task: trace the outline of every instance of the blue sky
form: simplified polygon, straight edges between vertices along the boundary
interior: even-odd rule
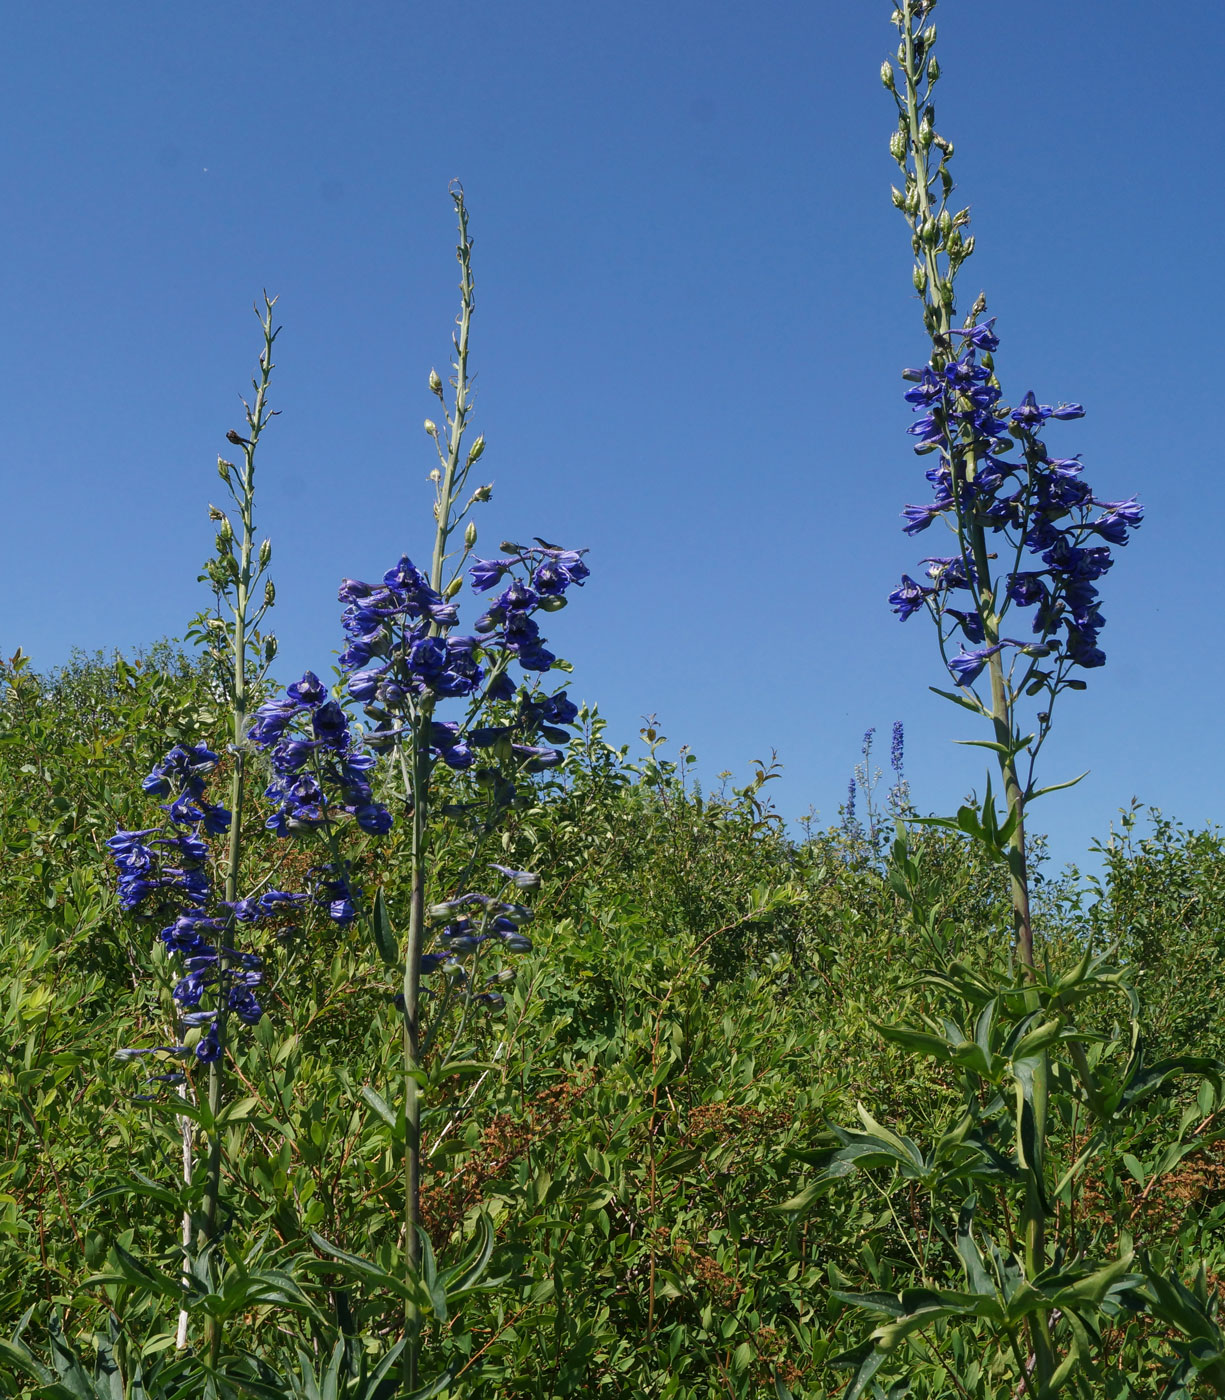
[[[549,633],[575,665],[573,692],[600,705],[615,741],[634,741],[644,714],[697,753],[705,780],[777,751],[786,771],[772,791],[785,816],[834,819],[865,728],[905,721],[913,797],[925,810],[949,809],[984,776],[971,720],[927,691],[942,678],[925,619],[898,624],[885,595],[929,548],[900,534],[901,505],[926,497],[897,371],[925,355],[904,224],[889,203],[891,105],[876,76],[892,39],[888,3],[618,4],[231,3],[155,4],[21,6],[8,16],[0,267],[6,478],[0,645],[53,667],[77,648],[132,647],[181,630],[206,599],[195,577],[212,544],[206,504],[221,492],[214,465],[259,350],[252,302],[264,287],[281,297],[275,422],[260,459],[259,524],[273,539],[283,680],[307,666],[325,672],[338,641],[336,584],[429,548],[428,370],[445,367],[456,283],[448,181],[463,179],[472,215],[478,300],[472,348],[494,500],[481,521],[484,542],[535,534],[591,550],[592,582]],[[939,129],[957,145],[954,169],[979,248],[962,277],[964,302],[983,286],[1004,342],[997,359],[1008,394],[1084,401],[1090,415],[1058,433],[1102,496],[1141,495],[1150,516],[1103,586],[1108,665],[1068,704],[1044,756],[1048,782],[1092,769],[1081,786],[1034,811],[1059,860],[1080,858],[1133,794],[1197,825],[1220,813],[1222,660],[1219,637],[1222,140],[1215,87],[1223,49],[1215,6],[1187,0],[1155,21],[1139,3],[1005,6],[941,3]]]

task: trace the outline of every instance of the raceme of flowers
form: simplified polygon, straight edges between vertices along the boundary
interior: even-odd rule
[[[304,902],[308,896],[271,889],[258,896],[231,903],[216,901],[216,912],[210,913],[209,847],[202,835],[221,835],[230,827],[231,813],[205,799],[205,778],[218,764],[218,756],[202,745],[173,747],[142,782],[146,793],[171,799],[161,804],[168,817],[162,825],[136,831],[119,831],[107,843],[117,870],[120,904],[128,910],[170,917],[158,935],[168,951],[178,957],[184,973],[172,991],[185,1027],[208,1027],[195,1045],[195,1056],[205,1064],[217,1060],[222,1049],[216,1020],[223,1006],[246,1024],[257,1024],[263,1013],[254,992],[263,979],[260,958],[232,947],[236,924],[253,924],[278,915]],[[184,1045],[121,1052],[129,1057],[147,1054],[181,1056],[189,1053]],[[175,1081],[180,1075],[155,1075],[156,1080]]]
[[[376,726],[366,738],[375,751],[387,751],[405,731],[405,724],[440,699],[472,697],[465,722],[430,720],[429,745],[431,757],[458,771],[474,767],[480,750],[500,747],[527,773],[561,765],[563,754],[553,746],[570,737],[558,726],[573,724],[578,711],[563,691],[546,697],[516,687],[509,670],[512,660],[525,672],[547,672],[557,658],[546,647],[535,615],[564,607],[567,588],[582,584],[589,572],[580,552],[547,546],[516,550],[504,559],[475,561],[469,572],[474,592],[486,592],[507,580],[507,585],[475,624],[476,635],[451,635],[459,609],[431,587],[423,574],[404,556],[378,586],[346,578],[338,593],[346,606],[341,620],[349,640],[338,661],[349,675],[348,690]],[[470,724],[487,701],[516,701],[516,715],[510,723],[478,726]],[[495,781],[493,770],[484,770],[488,781]],[[543,736],[549,745],[533,742]]]
[[[257,709],[247,736],[254,747],[268,752],[273,778],[264,795],[277,806],[265,825],[280,837],[316,829],[331,835],[341,820],[350,817],[366,832],[383,835],[393,826],[389,809],[374,800],[369,774],[376,762],[360,730],[353,732],[347,715],[314,673],[308,671],[281,696],[268,700]],[[318,901],[336,924],[345,925],[356,916],[356,891],[351,884],[347,865],[338,859],[313,871]]]
[[[927,584],[906,576],[889,597],[892,608],[903,620],[925,606],[940,623],[942,640],[960,640],[962,650],[947,663],[957,685],[972,686],[992,655],[1008,646],[1031,658],[1049,658],[1050,672],[1031,667],[1030,679],[1053,688],[1084,683],[1067,680],[1072,667],[1094,668],[1106,660],[1097,642],[1103,625],[1096,583],[1112,565],[1111,545],[1126,545],[1130,532],[1142,522],[1143,509],[1135,500],[1099,501],[1083,478],[1080,459],[1053,457],[1039,435],[1050,420],[1071,420],[1084,415],[1081,404],[1040,405],[1030,391],[1012,411],[1005,407],[991,357],[999,343],[991,320],[960,331],[960,355],[948,364],[903,372],[913,385],[904,396],[919,416],[907,432],[918,439],[915,452],[938,454],[926,475],[935,493],[928,504],[905,507],[905,533],[918,534],[940,518],[952,529],[959,547],[952,555],[927,557]],[[999,623],[1011,608],[1032,609],[1033,641],[1002,637],[987,647],[970,525],[980,525],[993,553],[1011,565],[1004,578],[1004,596],[989,603]],[[954,606],[961,592],[970,594],[964,607]],[[1007,458],[1019,446],[1020,461]]]
[[[532,913],[524,904],[480,893],[468,893],[430,907],[428,912],[432,920],[446,922],[436,933],[430,950],[421,955],[421,973],[442,973],[448,994],[458,993],[466,1000],[494,1011],[504,1009],[505,998],[495,987],[511,980],[513,973],[505,968],[484,979],[482,992],[473,992],[482,953],[493,947],[505,953],[520,954],[532,951],[532,941],[520,927],[531,919]],[[538,874],[495,864],[491,867],[518,891],[537,889],[541,882]]]

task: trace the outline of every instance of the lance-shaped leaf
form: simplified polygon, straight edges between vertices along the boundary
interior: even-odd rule
[[[996,1290],[995,1284],[987,1270],[973,1237],[972,1229],[977,1199],[972,1193],[964,1202],[960,1210],[956,1235],[956,1248],[963,1265],[970,1290],[978,1294],[994,1294]]]
[[[372,935],[376,950],[385,966],[398,969],[400,963],[398,947],[386,906],[381,885],[376,892],[372,914]]]
[[[1044,1172],[1044,1145],[1037,1129],[1034,1101],[1035,1076],[1041,1064],[1041,1056],[1022,1059],[1015,1056],[1010,1066],[1016,1086],[1016,1116],[1018,1155],[1020,1163],[1031,1175],[1044,1210],[1050,1213],[1051,1209],[1047,1195]]]

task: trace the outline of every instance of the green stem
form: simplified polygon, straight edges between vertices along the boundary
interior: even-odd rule
[[[951,262],[947,279],[941,279],[938,254],[939,239],[931,236],[937,220],[930,197],[929,153],[933,139],[925,141],[919,95],[920,63],[916,52],[915,0],[902,0],[904,107],[907,143],[914,169],[915,205],[913,215],[915,250],[926,278],[924,286],[925,319],[935,347],[937,362],[953,353],[950,334],[954,312],[952,281],[955,269]],[[1032,987],[1026,998],[1034,1009],[1038,1007],[1035,967],[1025,831],[1025,789],[1020,782],[1012,747],[1014,739],[1013,705],[1015,698],[1006,674],[1002,652],[997,651],[988,658],[992,702],[991,715],[1008,816],[1015,818],[1008,846],[1014,942],[1026,982]],[[1044,1054],[1034,1076],[1032,1103],[1038,1160],[1029,1164],[1022,1223],[1027,1273],[1031,1279],[1046,1268],[1046,1216],[1041,1186],[1044,1156],[1050,1063]],[[990,566],[991,557],[982,522],[958,507],[958,533],[966,563],[972,563],[977,585],[977,606],[987,647],[998,646],[1000,624]],[[1054,1371],[1054,1353],[1046,1314],[1039,1314],[1031,1324],[1036,1392],[1045,1395]],[[1013,1334],[1008,1334],[1028,1392],[1032,1390]],[[972,453],[967,453],[966,471],[971,476],[975,468]],[[958,495],[954,460],[954,496]]]
[[[421,1094],[422,1044],[420,1013],[420,967],[425,935],[425,895],[428,875],[431,755],[430,746],[433,701],[427,697],[412,716],[410,745],[412,822],[410,911],[402,981],[404,1012],[404,1091],[406,1130],[403,1169],[405,1191],[404,1220],[406,1274],[410,1288],[420,1269]],[[435,505],[436,527],[429,582],[436,592],[443,592],[448,543],[457,522],[454,511],[455,496],[466,474],[467,462],[461,467],[462,446],[470,405],[468,362],[470,325],[475,302],[470,260],[471,243],[467,233],[468,217],[461,190],[452,191],[458,217],[461,306],[455,341],[454,411],[447,416],[448,438]],[[406,1390],[416,1389],[422,1320],[416,1302],[410,1298],[405,1301],[404,1319],[407,1342],[403,1355],[402,1376]],[[436,623],[434,633],[443,631]]]
[[[272,347],[276,334],[272,326],[272,303],[265,298],[264,343],[254,405],[247,410],[248,439],[243,443],[244,456],[238,500],[241,530],[233,600],[234,621],[230,638],[232,666],[228,687],[231,704],[231,756],[233,764],[230,791],[231,821],[224,876],[225,900],[232,905],[238,899],[242,825],[246,785],[245,733],[248,711],[248,651],[252,633],[248,613],[253,578],[254,522],[253,516],[255,453],[259,438],[271,415],[265,406],[272,367]],[[219,1054],[209,1067],[207,1099],[211,1120],[202,1219],[196,1248],[202,1254],[216,1244],[221,1184],[222,1134],[216,1123],[224,1102],[224,1059],[227,1043],[228,999],[223,996],[217,1009],[216,1026]],[[206,1320],[205,1340],[210,1366],[217,1366],[224,1330],[219,1319],[211,1317]],[[218,967],[223,987],[230,960],[222,953]]]

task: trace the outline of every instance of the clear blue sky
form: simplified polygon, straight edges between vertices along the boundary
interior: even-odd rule
[[[943,682],[926,619],[896,622],[885,595],[927,549],[900,533],[900,508],[927,491],[909,444],[899,369],[925,355],[904,224],[889,203],[891,105],[877,77],[892,40],[888,3],[566,3],[321,3],[50,3],[7,14],[0,287],[4,312],[5,539],[0,644],[50,668],[76,648],[133,647],[181,630],[206,597],[194,578],[212,543],[205,505],[221,491],[213,467],[259,349],[251,303],[263,287],[281,296],[275,425],[261,456],[259,523],[273,539],[283,680],[306,665],[325,672],[338,641],[336,584],[428,548],[428,369],[445,366],[456,283],[448,181],[464,180],[476,239],[478,416],[496,496],[482,519],[485,542],[535,534],[591,550],[592,582],[551,633],[575,665],[574,694],[599,703],[618,742],[633,740],[645,713],[698,754],[705,779],[776,750],[787,769],[773,791],[785,815],[835,818],[864,728],[905,721],[913,796],[925,810],[947,809],[983,780],[982,752],[951,745],[974,726],[925,687]],[[937,127],[956,144],[955,170],[979,243],[963,277],[964,301],[984,286],[1004,342],[998,361],[1007,392],[1084,401],[1090,416],[1058,434],[1102,496],[1142,495],[1150,516],[1103,585],[1107,666],[1067,708],[1044,757],[1048,782],[1090,767],[1090,778],[1035,813],[1060,859],[1078,859],[1133,794],[1195,824],[1220,816],[1221,311],[1222,146],[1220,13],[1203,0],[1167,7],[1034,0],[1023,8],[943,0],[938,13],[943,80]]]

